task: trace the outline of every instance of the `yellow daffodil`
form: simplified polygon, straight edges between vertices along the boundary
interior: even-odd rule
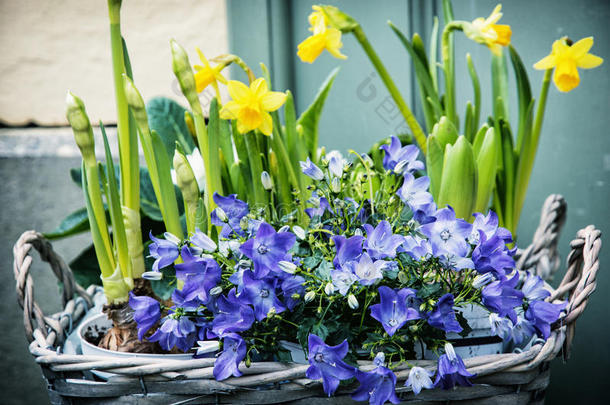
[[[552,46],[552,50],[550,54],[534,64],[534,68],[540,70],[545,70],[555,68],[553,75],[553,80],[558,90],[564,92],[568,92],[579,85],[580,80],[577,68],[589,69],[594,68],[602,64],[603,59],[587,52],[592,48],[594,42],[593,37],[583,38],[570,46],[566,37],[555,41]]]
[[[498,4],[487,19],[480,17],[473,21],[464,28],[464,33],[471,39],[477,42],[488,46],[495,55],[500,55],[502,50],[501,46],[509,46],[512,33],[510,25],[504,25],[496,24],[502,16],[501,9],[501,4]]]
[[[218,94],[218,87],[217,83],[220,82],[226,85],[227,81],[222,75],[221,72],[225,65],[221,64],[211,67],[208,61],[200,49],[196,48],[203,66],[199,65],[194,66],[196,73],[194,74],[195,78],[197,92],[200,93],[210,85],[213,85]]]
[[[271,135],[273,127],[273,122],[269,112],[277,110],[285,103],[286,97],[286,93],[269,91],[266,81],[262,77],[252,82],[249,87],[238,81],[230,80],[228,83],[228,91],[232,99],[223,106],[220,112],[220,118],[225,119],[233,119],[237,120],[237,128],[240,133],[245,133],[257,129],[266,135]]]
[[[341,31],[336,28],[327,26],[327,19],[321,7],[317,6],[312,6],[314,12],[310,13],[309,20],[310,26],[309,30],[312,31],[312,35],[299,44],[297,54],[303,62],[313,63],[325,49],[332,55],[340,60],[348,58],[339,51],[342,47],[341,36]]]

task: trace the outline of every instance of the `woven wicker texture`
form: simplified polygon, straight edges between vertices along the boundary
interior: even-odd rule
[[[354,387],[340,388],[332,399],[325,397],[320,382],[306,379],[305,374],[308,365],[276,363],[254,363],[248,368],[242,364],[240,368],[244,376],[217,382],[212,375],[214,359],[169,360],[132,357],[110,358],[102,356],[61,354],[61,349],[67,331],[80,320],[102,289],[92,286],[86,290],[76,284],[69,268],[39,232],[26,231],[14,246],[14,273],[17,284],[18,301],[24,312],[24,324],[30,351],[40,365],[49,385],[49,393],[52,404],[206,404],[211,403],[254,404],[352,404],[349,394]],[[443,403],[475,404],[492,403],[501,404],[542,403],[550,375],[548,363],[563,349],[563,356],[567,358],[575,330],[575,322],[585,309],[589,297],[595,289],[602,235],[593,225],[580,230],[572,242],[565,275],[559,286],[547,300],[554,301],[568,299],[567,315],[553,326],[551,335],[546,342],[535,341],[531,348],[523,352],[481,356],[465,359],[468,370],[477,374],[474,387],[457,387],[452,390],[424,390],[416,398],[408,387],[402,387],[410,371],[406,365],[397,369],[397,393],[404,403],[432,404]],[[551,277],[559,262],[557,244],[560,230],[565,220],[566,204],[561,196],[550,195],[543,206],[540,223],[531,245],[518,253],[518,264],[542,276]],[[63,285],[64,311],[47,317],[35,302],[33,281],[30,275],[32,249],[37,250],[42,260],[49,263],[54,273]],[[101,370],[116,374],[107,381],[94,380],[90,370]],[[435,371],[436,362],[428,360],[413,360],[413,364]],[[371,362],[361,362],[360,368],[365,371],[374,367]]]

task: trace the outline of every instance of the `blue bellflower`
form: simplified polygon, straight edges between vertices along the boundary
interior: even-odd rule
[[[365,224],[364,227],[368,238],[364,242],[364,246],[367,250],[368,254],[374,259],[393,258],[396,256],[396,250],[403,242],[405,238],[400,235],[396,235],[392,233],[392,228],[389,222],[383,219],[374,229],[370,224]]]
[[[458,333],[463,330],[456,318],[455,313],[453,308],[454,304],[454,298],[452,294],[448,293],[440,298],[432,311],[427,316],[427,322],[432,326],[445,331],[446,332],[454,332]]]
[[[402,186],[396,193],[404,203],[408,205],[414,212],[418,210],[424,209],[433,202],[433,197],[428,191],[430,180],[426,175],[415,179],[413,175],[407,172],[404,176],[404,181]]]
[[[295,275],[289,277],[282,281],[281,288],[282,292],[284,296],[284,301],[288,310],[292,310],[300,301],[303,297],[305,293],[305,286],[304,288],[305,279],[301,276]],[[293,295],[299,295],[299,298],[294,298]]]
[[[226,297],[222,296],[218,297],[216,304],[216,312],[212,324],[212,331],[215,335],[222,336],[228,333],[239,332],[248,330],[252,325],[254,321],[254,311],[249,305],[245,305],[237,298],[235,289],[231,289]]]
[[[232,376],[238,377],[242,375],[239,369],[239,365],[246,355],[247,349],[245,341],[238,335],[234,333],[229,333],[224,336],[223,341],[223,350],[214,362],[213,374],[216,380],[220,381]]]
[[[241,219],[249,213],[249,209],[247,203],[238,199],[236,194],[232,194],[224,197],[214,192],[213,199],[217,206],[223,210],[228,220],[227,222],[223,222],[219,217],[216,210],[212,211],[211,216],[211,220],[212,224],[223,227],[220,233],[220,238],[228,238],[233,233],[244,236],[243,230],[241,229],[240,224]]]
[[[404,241],[401,247],[401,249],[414,259],[418,261],[426,259],[432,256],[433,252],[432,247],[428,240],[417,236],[408,235],[404,237]]]
[[[452,388],[456,385],[465,386],[472,386],[472,383],[468,380],[476,375],[468,372],[462,360],[455,352],[453,346],[449,343],[445,343],[445,353],[439,357],[437,375],[434,385],[446,390]]]
[[[494,235],[501,239],[507,244],[512,242],[512,235],[508,230],[499,226],[499,222],[497,214],[490,210],[486,216],[480,213],[474,213],[473,215],[475,219],[472,224],[472,232],[468,239],[471,244],[475,245],[479,243],[480,231],[484,233],[487,239],[491,239]]]
[[[320,181],[324,179],[324,174],[321,169],[312,162],[308,156],[306,161],[301,161],[300,164],[302,172],[306,175],[314,180]]]
[[[360,386],[352,394],[352,399],[359,401],[364,401],[368,400],[370,405],[382,405],[389,401],[394,404],[400,403],[400,399],[396,395],[395,389],[396,381],[396,375],[389,369],[384,366],[385,356],[381,351],[375,358],[374,363],[377,367],[369,372],[357,371],[356,378],[360,382]]]
[[[347,355],[349,348],[346,339],[341,344],[334,346],[330,346],[324,343],[317,335],[309,334],[308,341],[308,359],[310,366],[306,372],[307,378],[314,380],[323,379],[323,388],[329,397],[335,392],[341,380],[349,379],[355,376],[356,372],[355,368],[345,363],[342,359]]]
[[[532,323],[526,319],[520,314],[518,316],[517,323],[513,327],[511,333],[511,338],[515,344],[519,345],[524,342],[530,339],[535,333],[535,329]]]
[[[244,255],[253,261],[254,265],[254,271],[256,278],[260,278],[264,277],[271,271],[282,272],[278,267],[278,262],[284,260],[290,260],[288,252],[294,245],[296,241],[296,236],[290,232],[276,232],[272,226],[266,223],[261,223],[254,239],[249,239],[241,245],[240,250]]]
[[[431,379],[434,373],[423,368],[415,366],[410,370],[408,379],[406,380],[405,385],[407,387],[411,387],[415,395],[417,395],[421,392],[422,388],[431,389],[434,385]]]
[[[251,272],[244,272],[243,276],[244,288],[239,298],[244,302],[250,304],[254,307],[255,317],[260,322],[268,316],[269,311],[273,309],[276,313],[280,313],[287,309],[276,295],[276,285],[279,280],[270,278],[262,279],[254,279]]]
[[[390,144],[385,144],[380,146],[380,150],[384,150],[385,152],[383,160],[383,167],[387,170],[393,171],[399,163],[402,168],[401,172],[410,172],[416,170],[422,170],[424,167],[423,162],[416,160],[420,150],[414,145],[408,145],[403,148],[400,141],[397,136],[392,136]]]
[[[521,289],[525,297],[529,301],[543,301],[552,294],[545,288],[545,284],[543,279],[528,272],[525,280]]]
[[[340,269],[331,269],[331,277],[333,286],[336,287],[341,295],[345,296],[348,292],[353,283],[359,279],[356,276],[349,267],[345,266],[347,267]]]
[[[517,317],[514,308],[522,305],[524,296],[522,291],[515,288],[519,280],[519,274],[518,271],[512,279],[498,280],[489,284],[482,289],[482,303],[490,310],[497,313],[502,317],[508,316],[511,320],[513,324],[517,322]]]
[[[155,260],[152,267],[153,271],[157,271],[172,264],[179,256],[179,246],[180,240],[169,232],[164,233],[165,239],[159,239],[154,237],[150,231],[149,236],[153,242],[149,245],[150,256],[154,258]]]
[[[136,296],[130,290],[129,295],[129,305],[134,311],[133,317],[136,322],[138,331],[138,339],[142,340],[145,334],[160,318],[160,305],[158,301],[148,296]]]
[[[217,262],[213,259],[194,256],[189,248],[184,246],[182,250],[181,255],[183,262],[175,265],[176,273],[176,278],[185,282],[183,289],[184,297],[186,301],[198,300],[202,304],[207,304],[209,297],[209,291],[219,283],[221,279],[221,270]]]
[[[419,228],[422,233],[427,236],[433,248],[435,256],[445,256],[449,264],[458,269],[471,267],[472,261],[466,258],[469,252],[469,245],[466,239],[471,234],[472,225],[462,219],[456,219],[454,210],[450,207],[446,207],[437,211],[435,215],[436,219],[435,221],[423,225]]]
[[[515,265],[514,260],[510,254],[510,251],[506,249],[506,245],[504,240],[495,235],[488,239],[484,232],[480,230],[479,244],[474,249],[472,253],[472,260],[474,264],[474,268],[480,273],[493,272],[496,277],[500,279],[505,278],[507,270],[512,270]]]
[[[331,238],[335,245],[336,254],[333,260],[333,263],[336,269],[340,269],[347,263],[359,259],[362,254],[363,236],[357,235],[347,238],[341,235],[336,235]]]
[[[387,333],[391,336],[407,322],[421,317],[417,310],[407,305],[408,300],[416,294],[415,290],[404,288],[397,291],[385,286],[380,286],[378,290],[380,297],[380,304],[371,305],[371,316],[380,322]]]
[[[373,261],[365,251],[360,257],[359,261],[353,261],[346,263],[345,267],[350,268],[357,278],[361,285],[368,286],[373,284],[384,277],[382,271],[385,267],[387,262],[383,260],[379,260]]]
[[[525,317],[535,328],[539,336],[543,337],[546,341],[550,335],[550,325],[559,319],[561,313],[567,305],[567,301],[560,304],[554,304],[543,301],[531,301],[525,313]]]
[[[197,227],[194,234],[190,239],[191,243],[195,246],[203,251],[209,252],[213,252],[217,249],[217,245],[209,236],[204,233]]]
[[[164,350],[169,351],[175,346],[184,352],[186,352],[193,347],[196,339],[197,338],[195,324],[187,317],[183,316],[178,319],[176,319],[170,315],[163,319],[162,324],[148,340],[152,342],[158,342],[159,344]]]

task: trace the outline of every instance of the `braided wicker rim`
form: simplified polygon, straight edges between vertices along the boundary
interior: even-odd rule
[[[245,376],[219,381],[215,380],[212,374],[214,359],[169,360],[132,357],[122,358],[110,358],[102,356],[61,354],[61,347],[69,330],[78,322],[91,306],[97,295],[104,295],[100,287],[90,286],[86,291],[76,283],[70,269],[59,255],[53,251],[51,244],[38,232],[26,231],[14,246],[14,273],[19,304],[23,309],[25,332],[30,343],[29,350],[46,373],[62,384],[61,377],[69,373],[102,370],[116,374],[105,383],[93,382],[106,390],[103,394],[92,385],[88,387],[90,396],[114,396],[109,387],[130,386],[139,381],[145,394],[144,381],[161,383],[162,390],[168,390],[167,382],[182,384],[183,389],[172,393],[196,392],[202,394],[227,393],[241,391],[254,387],[291,380],[286,384],[282,384],[282,390],[315,389],[320,392],[320,382],[306,379],[305,375],[308,365],[271,362],[254,363],[249,367],[239,366]],[[562,349],[564,358],[568,357],[575,330],[575,322],[585,309],[589,297],[595,289],[601,243],[601,232],[591,225],[577,232],[577,237],[570,243],[571,251],[567,259],[567,271],[559,286],[546,301],[555,302],[568,298],[567,315],[553,325],[551,334],[546,342],[538,341],[527,351],[474,357],[463,360],[469,372],[478,374],[476,383],[486,382],[490,383],[516,373],[528,374],[530,385],[537,383],[533,378],[546,368],[544,363],[553,360]],[[548,280],[559,266],[557,243],[566,213],[566,203],[560,195],[550,195],[543,206],[540,223],[531,245],[517,253],[517,266],[522,270],[529,270]],[[42,260],[49,263],[54,273],[63,285],[63,311],[46,317],[34,299],[34,285],[30,272],[32,262],[31,249],[38,251]],[[396,391],[404,393],[411,390],[402,383],[407,378],[410,370],[407,365],[401,365],[395,370],[398,381]],[[437,362],[428,360],[415,360],[410,363],[435,372]],[[432,390],[417,399],[444,400]],[[374,368],[371,362],[361,362],[360,369],[366,371]],[[541,374],[548,384],[548,369]],[[546,387],[544,380],[537,389]],[[461,392],[461,386],[453,394]],[[125,393],[119,389],[116,395]],[[78,396],[78,390],[71,395]]]

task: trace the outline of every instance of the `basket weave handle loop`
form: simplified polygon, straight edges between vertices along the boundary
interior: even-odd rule
[[[90,307],[93,303],[92,298],[82,287],[75,282],[72,272],[69,267],[59,255],[54,251],[50,242],[40,233],[32,230],[23,233],[13,248],[14,261],[13,266],[18,302],[23,310],[25,332],[29,342],[34,341],[34,332],[37,328],[46,339],[48,327],[55,332],[59,341],[63,340],[64,331],[61,322],[57,319],[46,317],[35,300],[34,293],[34,282],[31,276],[30,271],[33,261],[31,254],[32,248],[39,252],[41,259],[49,264],[55,275],[63,286],[62,300],[63,308],[73,298],[75,293],[82,297]]]

